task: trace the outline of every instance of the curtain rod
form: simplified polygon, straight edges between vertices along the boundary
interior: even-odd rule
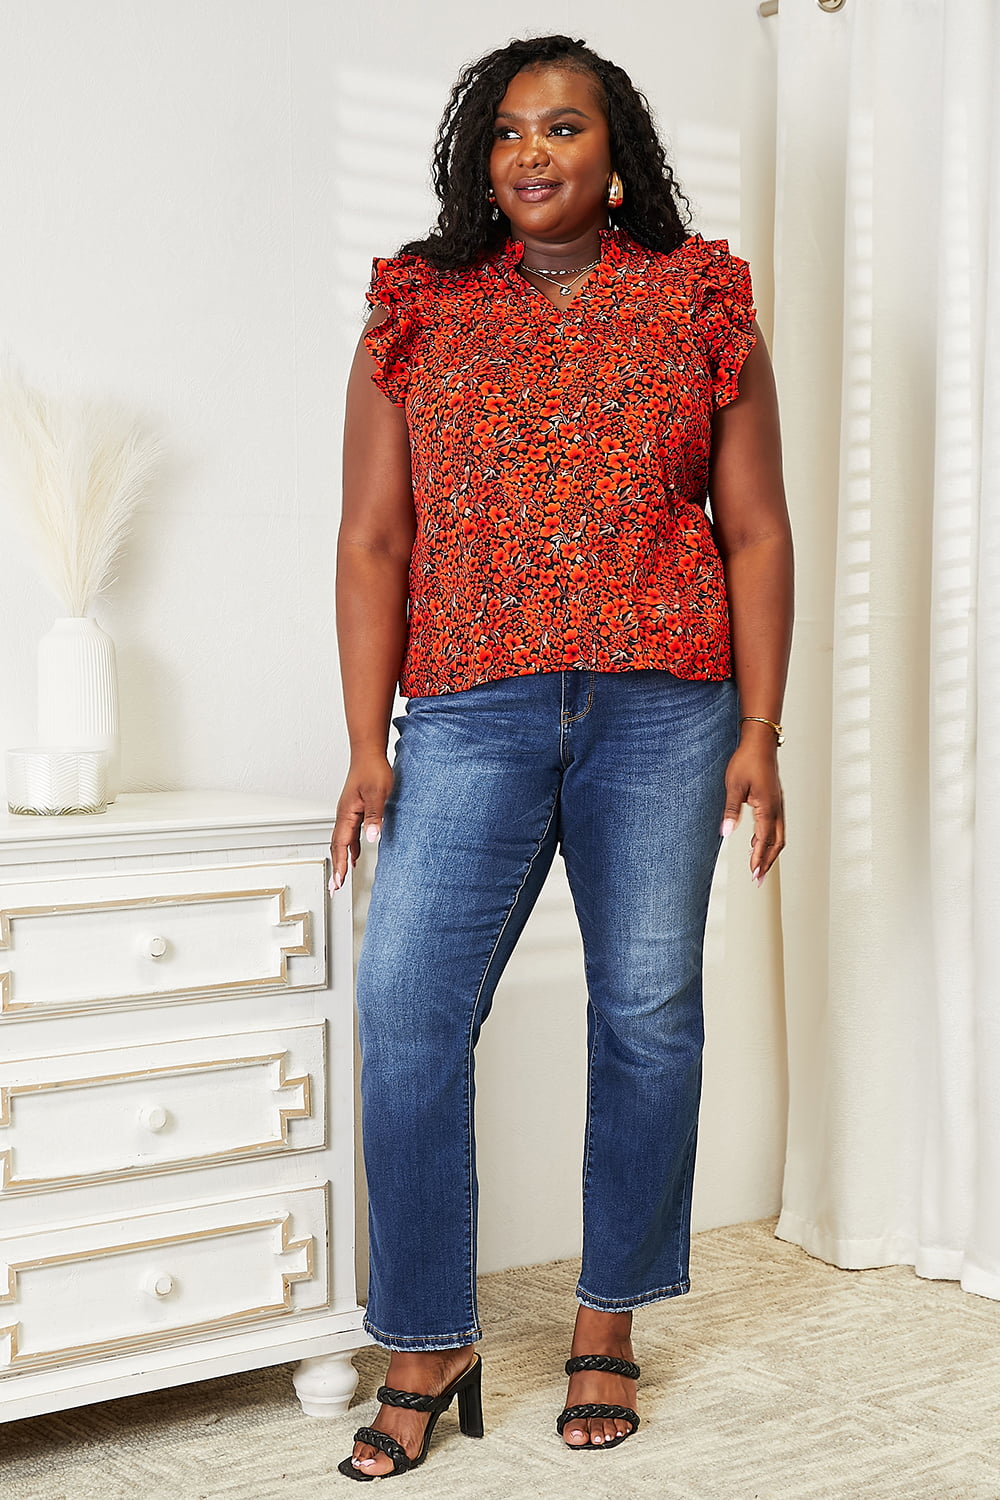
[[[762,0],[758,7],[758,13],[760,17],[765,18],[779,14],[779,0]],[[816,0],[822,10],[833,13],[840,10],[846,5],[846,0]]]

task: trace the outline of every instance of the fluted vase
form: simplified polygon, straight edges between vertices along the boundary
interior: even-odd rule
[[[119,713],[115,649],[112,639],[91,617],[64,617],[56,620],[50,632],[38,643],[38,735],[41,746],[80,749],[102,749],[108,751],[107,801],[113,801],[119,789],[120,769]]]

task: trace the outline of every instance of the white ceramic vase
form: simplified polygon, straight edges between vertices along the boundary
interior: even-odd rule
[[[113,641],[94,619],[87,617],[66,617],[57,619],[49,633],[38,643],[38,737],[42,746],[78,749],[103,749],[108,752],[107,801],[113,801],[119,789],[120,753],[116,659]]]

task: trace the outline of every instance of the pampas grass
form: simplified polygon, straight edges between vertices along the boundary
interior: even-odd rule
[[[26,384],[19,376],[0,374],[0,499],[31,546],[45,580],[70,615],[82,617],[114,580],[112,569],[129,532],[135,511],[158,472],[162,458],[161,444],[127,411],[113,403],[50,397]]]

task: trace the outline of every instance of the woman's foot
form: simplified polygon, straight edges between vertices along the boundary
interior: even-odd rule
[[[472,1345],[439,1351],[414,1353],[393,1352],[383,1384],[390,1388],[425,1395],[438,1395],[473,1364]],[[383,1404],[371,1426],[395,1439],[411,1459],[415,1458],[422,1446],[429,1415]],[[393,1464],[387,1455],[367,1444],[356,1443],[351,1462],[363,1473],[378,1477],[391,1472]]]
[[[631,1338],[632,1312],[604,1313],[579,1305],[572,1345],[572,1358],[584,1355],[607,1355],[633,1361]],[[636,1410],[637,1382],[625,1377],[596,1371],[582,1371],[570,1377],[566,1406],[600,1403],[624,1406]],[[632,1431],[632,1423],[620,1418],[572,1418],[563,1430],[563,1440],[571,1447],[600,1446]]]

